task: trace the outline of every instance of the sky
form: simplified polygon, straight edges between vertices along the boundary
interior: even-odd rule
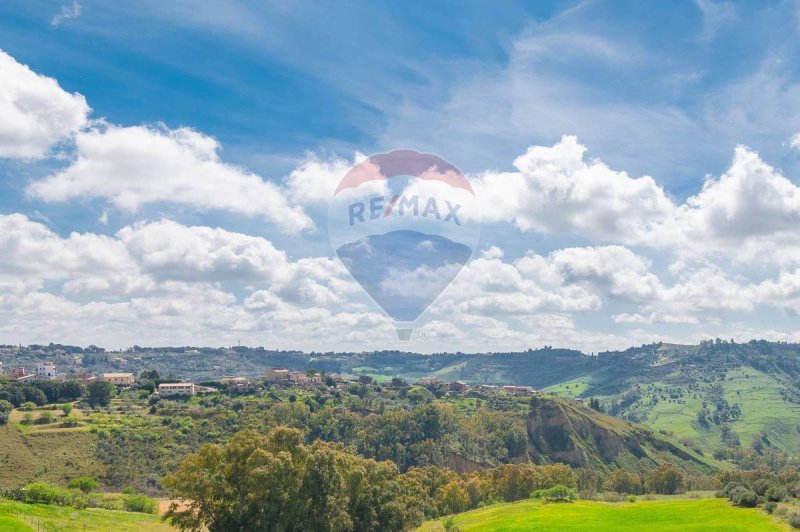
[[[506,351],[554,345],[592,353],[658,341],[692,344],[710,338],[800,341],[800,37],[800,2],[663,2],[336,2],[142,0],[138,2],[9,0],[0,4],[0,343],[64,343],[122,348],[134,345],[260,345],[268,348],[316,350]],[[398,149],[436,154],[465,173],[480,204],[481,233],[471,260],[415,323],[411,341],[398,341],[395,321],[365,293],[338,258],[328,236],[328,205],[340,178],[370,155]]]

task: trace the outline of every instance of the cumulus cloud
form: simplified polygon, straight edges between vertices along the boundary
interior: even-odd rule
[[[0,157],[17,158],[39,158],[44,156],[53,145],[75,133],[86,124],[90,109],[84,97],[77,93],[69,93],[61,88],[56,80],[33,72],[28,66],[21,64],[5,52],[0,49]]]
[[[550,233],[576,233],[600,240],[623,242],[638,242],[657,225],[671,215],[675,207],[663,189],[650,177],[631,178],[624,172],[613,171],[599,160],[589,161],[585,159],[586,148],[573,136],[565,136],[553,147],[534,146],[514,161],[515,172],[487,172],[473,180],[476,194],[481,202],[492,207],[482,210],[485,222],[512,222],[523,230],[534,230]]]
[[[105,342],[190,342],[203,340],[216,345],[215,335],[234,332],[247,333],[281,332],[297,347],[309,347],[320,330],[343,338],[354,333],[351,327],[367,327],[361,338],[375,337],[391,323],[378,312],[362,310],[363,304],[347,299],[357,288],[339,264],[325,257],[309,257],[293,261],[266,239],[209,227],[185,226],[168,220],[130,225],[111,237],[89,233],[75,233],[63,237],[22,214],[0,215],[0,331],[23,341],[42,341],[49,337],[77,341],[78,334]]]
[[[352,162],[335,156],[326,160],[314,154],[310,154],[284,179],[288,195],[295,202],[301,205],[324,205],[331,200],[339,182],[351,167],[367,158],[360,153],[356,153]]]
[[[32,196],[50,202],[61,202],[77,198],[103,198],[126,211],[137,211],[143,204],[159,202],[187,205],[204,210],[223,210],[266,219],[287,232],[296,232],[313,228],[313,223],[300,206],[292,206],[281,187],[241,168],[222,162],[218,153],[220,146],[216,139],[190,128],[169,129],[165,127],[138,126],[126,127],[103,125],[78,133],[75,138],[76,151],[75,160],[65,169],[31,184],[26,191]]]

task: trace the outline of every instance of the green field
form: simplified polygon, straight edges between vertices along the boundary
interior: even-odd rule
[[[528,500],[515,503],[501,504],[456,515],[455,524],[462,532],[474,530],[489,531],[537,530],[542,531],[622,531],[635,530],[660,531],[752,531],[788,530],[788,526],[780,523],[760,510],[734,507],[725,499],[673,499],[630,503],[607,503],[588,501],[579,501],[572,503],[544,503],[538,500]],[[418,531],[444,531],[443,520],[425,522]]]
[[[591,376],[582,376],[543,388],[542,391],[546,393],[552,393],[564,397],[572,398],[579,397],[591,387]]]
[[[176,530],[154,515],[99,509],[78,510],[73,508],[48,505],[30,504],[0,500],[0,530],[9,532],[38,530],[57,531],[103,531],[128,532],[145,531],[164,532]]]

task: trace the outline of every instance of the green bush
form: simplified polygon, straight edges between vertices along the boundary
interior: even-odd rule
[[[576,498],[575,490],[563,485],[556,485],[548,489],[538,490],[532,494],[536,498],[540,497],[549,502],[570,502]]]
[[[777,503],[772,501],[767,501],[764,506],[764,510],[769,514],[772,514],[775,510],[777,506]]]
[[[800,514],[796,513],[793,513],[788,516],[788,521],[790,525],[794,528],[800,528]]]
[[[737,505],[751,508],[757,506],[758,502],[758,495],[754,491],[750,490],[746,490],[739,495],[738,500],[735,501]]]
[[[71,479],[68,484],[68,487],[72,489],[77,489],[85,493],[88,493],[98,488],[100,484],[95,478],[88,476],[82,476]]]
[[[79,425],[80,424],[79,420],[75,417],[71,416],[66,417],[62,418],[60,425],[63,427],[74,427]]]
[[[787,497],[787,493],[786,489],[782,486],[773,486],[766,490],[765,496],[768,501],[779,502],[783,500]]]
[[[156,513],[157,504],[155,500],[141,494],[135,494],[131,495],[127,495],[123,496],[123,501],[124,509],[129,512],[149,513],[150,514]]]
[[[53,414],[48,411],[42,411],[34,423],[38,424],[49,424],[53,422],[54,418]]]

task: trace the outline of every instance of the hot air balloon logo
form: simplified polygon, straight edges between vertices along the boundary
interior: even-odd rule
[[[371,156],[353,167],[343,176],[335,191],[329,207],[328,227],[330,239],[336,254],[354,278],[377,305],[395,321],[400,339],[408,339],[423,313],[454,279],[471,258],[477,246],[480,233],[480,219],[476,196],[468,180],[457,168],[440,157],[409,150],[399,150]]]

